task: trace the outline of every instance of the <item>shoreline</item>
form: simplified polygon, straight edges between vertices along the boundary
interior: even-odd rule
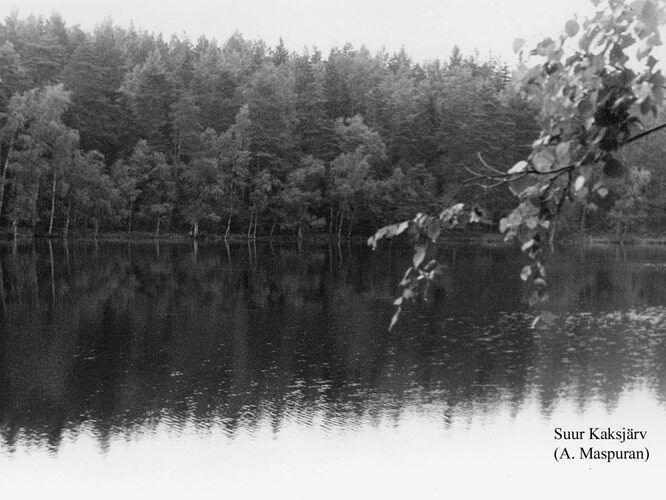
[[[226,239],[221,235],[204,234],[195,240],[186,233],[165,233],[158,236],[148,232],[131,232],[133,233],[119,232],[101,233],[96,237],[90,234],[72,233],[67,237],[67,242],[96,242],[165,243],[182,243],[196,241],[200,244],[226,242],[230,244],[262,242],[276,243],[299,242],[296,235],[259,236],[249,239],[243,234],[232,234]],[[613,235],[587,235],[566,237],[556,242],[557,244],[574,245],[582,244],[592,246],[624,245],[629,246],[666,246],[666,236],[652,236],[630,235],[621,240]],[[512,241],[505,241],[504,235],[493,232],[458,232],[454,231],[445,235],[436,243],[437,245],[478,243],[486,245],[493,245],[510,246],[516,244]],[[326,234],[315,233],[303,236],[302,242],[312,243],[366,243],[368,236],[355,235],[349,238],[345,237],[340,238]],[[19,234],[17,242],[23,244],[30,241],[63,241],[62,234],[42,235]],[[7,231],[0,233],[0,242],[4,244],[11,244],[13,240],[13,235]],[[404,238],[398,241],[408,241]]]

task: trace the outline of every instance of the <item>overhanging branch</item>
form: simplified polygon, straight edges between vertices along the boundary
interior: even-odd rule
[[[539,171],[532,167],[522,171],[513,173],[503,172],[494,167],[490,166],[483,158],[479,152],[477,155],[483,166],[492,173],[485,173],[477,172],[465,166],[463,167],[474,177],[464,180],[462,184],[476,184],[487,188],[494,187],[507,182],[511,182],[522,178],[528,175],[553,175],[557,177],[562,174],[572,171],[581,164],[576,163],[567,165],[556,169],[544,171]],[[639,133],[622,142],[619,147],[624,146],[660,130],[666,128],[666,123],[661,124]],[[497,181],[490,185],[484,185],[479,183],[479,179]]]
[[[629,138],[620,145],[620,147],[635,141],[653,133],[666,127],[666,123],[661,123],[663,124],[658,125]]]

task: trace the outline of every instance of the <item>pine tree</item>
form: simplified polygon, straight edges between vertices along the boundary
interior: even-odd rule
[[[119,89],[122,83],[125,69],[124,58],[121,48],[122,37],[120,32],[109,23],[98,26],[92,37],[86,37],[77,48],[63,71],[65,87],[72,92],[72,105],[69,110],[67,119],[70,126],[80,131],[82,148],[86,150],[99,150],[110,163],[116,160],[127,146],[129,132],[125,126],[127,122],[129,110],[124,107]]]
[[[139,136],[146,140],[148,144],[164,154],[173,150],[173,145],[171,139],[171,123],[169,111],[174,100],[173,90],[167,70],[160,52],[155,48],[144,63],[136,66],[125,77],[121,90],[127,97],[134,113],[134,119]]]

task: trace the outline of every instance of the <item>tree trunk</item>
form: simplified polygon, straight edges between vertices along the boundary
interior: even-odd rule
[[[35,245],[33,239],[32,250],[32,255],[30,267],[29,272],[29,276],[30,282],[34,291],[34,301],[35,307],[38,313],[40,312],[41,308],[41,303],[39,299],[40,293],[39,281],[37,271],[37,267],[36,265],[38,260],[36,254],[36,250]]]
[[[0,217],[1,219],[4,199],[6,176],[7,171],[10,157],[13,146],[14,136],[10,141],[9,147],[7,152],[7,156],[3,166],[1,182],[0,183]]]
[[[39,177],[35,182],[33,189],[33,196],[32,194],[33,200],[32,198],[33,207],[35,207],[35,212],[31,215],[33,216],[32,225],[32,237],[34,237],[36,233],[37,213],[38,202],[39,196],[39,190],[40,188]]]
[[[157,221],[155,234],[154,237],[159,237],[160,233],[160,219],[161,219],[159,215],[157,217]]]
[[[178,172],[180,163],[182,146],[181,145],[182,140],[179,133],[179,135],[175,149],[174,158],[174,173],[176,177],[178,176]]]
[[[333,207],[330,207],[329,220],[329,240],[332,236],[332,232],[334,216],[334,212]]]
[[[229,213],[226,230],[224,236],[224,240],[227,241],[229,233],[230,233],[231,215],[231,210]]]
[[[13,238],[14,242],[16,242],[18,238],[18,226],[17,221],[15,218],[12,222],[12,226]]]
[[[253,234],[253,240],[255,240],[256,242],[257,224],[258,215],[255,211],[254,225]]]
[[[2,314],[4,318],[6,315],[6,306],[5,297],[4,282],[2,264],[0,261],[0,299],[2,306]]]
[[[63,239],[67,239],[68,235],[68,231],[70,223],[70,217],[71,203],[69,203],[67,208],[65,224],[63,230]]]
[[[278,218],[276,213],[275,215],[271,229],[269,236],[269,240],[271,240],[273,236],[277,221]]]
[[[64,239],[63,243],[63,247],[65,252],[67,268],[68,272],[70,272],[71,271],[70,266],[70,256],[68,244],[68,240]]]
[[[227,251],[228,262],[231,263],[230,249],[229,246],[228,242],[225,238],[224,244],[225,244],[226,253]]]
[[[297,237],[299,242],[301,242],[303,239],[303,223],[302,218],[299,222],[298,230],[298,234]]]
[[[198,237],[199,233],[199,229],[198,222],[195,222],[193,226],[192,232],[192,236],[195,241]]]
[[[354,209],[347,219],[349,219],[349,223],[348,230],[347,239],[350,240],[352,231],[354,217],[355,215],[355,209]]]
[[[660,185],[659,192],[662,193],[664,192],[664,179],[662,176],[660,179]],[[664,206],[662,205],[661,210],[662,212],[661,217],[663,221],[664,217],[664,216],[666,212],[666,206]]]
[[[96,219],[93,220],[94,228],[94,239],[96,240],[98,235],[101,224],[101,222]]]
[[[580,224],[580,232],[582,233],[585,231],[586,221],[587,210],[584,206],[582,209]]]
[[[342,211],[340,211],[340,215],[338,223],[337,233],[337,237],[339,241],[341,237],[342,226],[344,221],[344,212]]]
[[[54,217],[55,209],[56,187],[56,171],[54,166],[53,172],[52,189],[50,216],[48,234],[52,236]]]
[[[250,218],[249,225],[247,233],[247,237],[248,241],[251,237],[252,225],[252,223],[254,215],[254,209],[252,209]]]
[[[54,264],[54,260],[52,244],[51,240],[48,240],[48,244],[50,257],[50,273],[51,283],[52,303],[52,307],[55,307],[55,281]]]

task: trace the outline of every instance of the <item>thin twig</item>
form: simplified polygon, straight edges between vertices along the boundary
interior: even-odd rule
[[[506,180],[502,180],[493,184],[473,183],[466,183],[466,185],[471,186],[477,186],[482,188],[486,190],[491,189],[493,189],[507,182]]]
[[[620,144],[620,147],[630,143],[634,141],[644,137],[659,130],[663,128],[666,128],[666,123],[662,123],[662,124],[656,126],[652,128],[637,134],[636,135],[631,137],[625,141]]]
[[[482,174],[474,171],[467,167],[468,166],[463,165],[463,168],[466,170],[475,177],[486,178],[487,176],[486,174]]]
[[[499,174],[505,173],[493,167],[486,162],[483,158],[480,152],[477,152],[477,156],[481,162],[487,169]]]

